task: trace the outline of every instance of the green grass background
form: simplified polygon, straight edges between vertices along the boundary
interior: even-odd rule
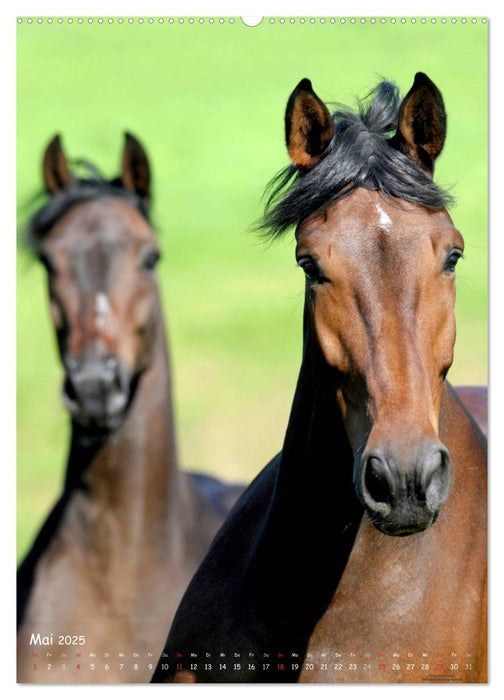
[[[17,186],[21,226],[27,200],[41,188],[40,162],[44,147],[55,132],[61,133],[69,157],[89,157],[109,176],[117,174],[124,130],[130,130],[143,141],[152,162],[154,181],[154,216],[164,255],[159,271],[172,358],[180,463],[226,478],[249,481],[281,447],[301,355],[302,272],[295,267],[293,235],[269,247],[249,231],[262,210],[261,196],[266,183],[287,161],[283,140],[283,114],[287,98],[299,79],[309,77],[321,98],[353,104],[383,76],[396,81],[405,94],[418,70],[426,72],[442,90],[448,111],[448,140],[435,172],[438,183],[452,188],[458,202],[451,212],[466,241],[466,258],[458,267],[457,329],[456,360],[449,376],[454,383],[486,383],[487,203],[487,25],[480,23],[395,23],[294,23],[264,20],[258,27],[248,28],[240,21],[149,23],[71,23],[18,24],[18,153]],[[23,555],[61,488],[69,435],[68,421],[59,400],[61,373],[47,305],[45,272],[20,248],[17,265],[18,358],[18,555]]]

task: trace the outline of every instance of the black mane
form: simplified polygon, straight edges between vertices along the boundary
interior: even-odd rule
[[[25,242],[32,251],[36,252],[41,243],[55,224],[70,208],[79,203],[96,199],[111,197],[121,197],[125,199],[134,207],[149,221],[149,201],[126,189],[119,177],[110,180],[104,179],[91,164],[85,163],[87,170],[92,173],[92,177],[76,178],[71,186],[54,196],[43,195],[46,201],[29,220],[25,232]],[[42,195],[36,197],[37,201]]]
[[[358,187],[379,191],[388,195],[435,210],[445,208],[452,201],[450,195],[441,189],[405,155],[390,145],[389,140],[397,130],[400,96],[398,87],[391,82],[381,81],[364,102],[359,101],[356,113],[345,106],[339,106],[332,116],[335,127],[334,137],[318,163],[309,172],[290,164],[273,178],[266,190],[269,194],[264,215],[257,228],[272,237],[278,237],[290,227],[298,225],[309,216],[320,213]]]

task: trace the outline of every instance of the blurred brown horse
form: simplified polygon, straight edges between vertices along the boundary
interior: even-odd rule
[[[306,277],[303,359],[283,450],[252,483],[222,528],[182,600],[153,681],[401,682],[486,681],[486,439],[445,378],[452,363],[455,337],[455,268],[465,245],[446,210],[449,197],[433,183],[434,162],[445,143],[446,117],[441,93],[427,76],[419,72],[403,102],[395,85],[382,81],[357,113],[341,107],[332,116],[306,79],[300,82],[288,101],[285,122],[287,147],[293,164],[278,177],[263,225],[275,236],[296,225],[296,258]]]
[[[161,305],[154,268],[160,256],[158,241],[149,222],[150,168],[144,149],[133,136],[126,134],[121,177],[109,182],[99,178],[77,179],[71,171],[57,136],[51,141],[45,153],[43,169],[45,187],[51,198],[31,221],[30,244],[48,273],[50,307],[65,375],[62,397],[72,420],[72,437],[63,494],[47,519],[18,572],[18,682],[132,682],[149,680],[181,595],[221,523],[241,489],[202,475],[179,472],[173,421],[169,364]]]
[[[477,423],[484,435],[488,436],[488,398],[486,386],[457,386],[456,389],[458,395]]]

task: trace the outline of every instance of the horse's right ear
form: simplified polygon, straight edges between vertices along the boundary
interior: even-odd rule
[[[50,195],[54,195],[67,189],[73,183],[74,178],[69,169],[66,157],[63,151],[59,134],[55,135],[47,146],[43,159],[43,177],[46,190]]]
[[[285,132],[287,148],[293,164],[304,169],[310,169],[319,161],[320,157],[332,139],[334,132],[334,125],[330,112],[313,90],[310,80],[305,78],[296,86],[288,101],[285,116]]]
[[[148,200],[150,196],[150,183],[151,181],[150,168],[147,155],[141,144],[131,133],[125,132],[125,142],[122,159],[122,166],[121,179],[125,188],[137,195],[143,199]]]

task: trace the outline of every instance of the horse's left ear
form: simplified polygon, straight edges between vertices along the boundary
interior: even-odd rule
[[[399,114],[398,128],[396,134],[388,142],[407,156],[430,174],[434,172],[434,163],[443,148],[446,135],[446,114],[442,95],[434,83],[423,73],[419,72],[415,75],[415,79],[412,87],[401,103]]]
[[[141,197],[143,199],[149,199],[150,193],[150,168],[147,156],[143,147],[137,139],[129,133],[125,133],[125,143],[122,158],[122,166],[121,179],[125,188]]]
[[[310,169],[319,161],[320,157],[332,139],[334,132],[334,125],[330,112],[313,90],[310,80],[304,78],[296,87],[290,96],[287,104],[285,116],[285,132],[287,148],[293,164],[301,168]]]

